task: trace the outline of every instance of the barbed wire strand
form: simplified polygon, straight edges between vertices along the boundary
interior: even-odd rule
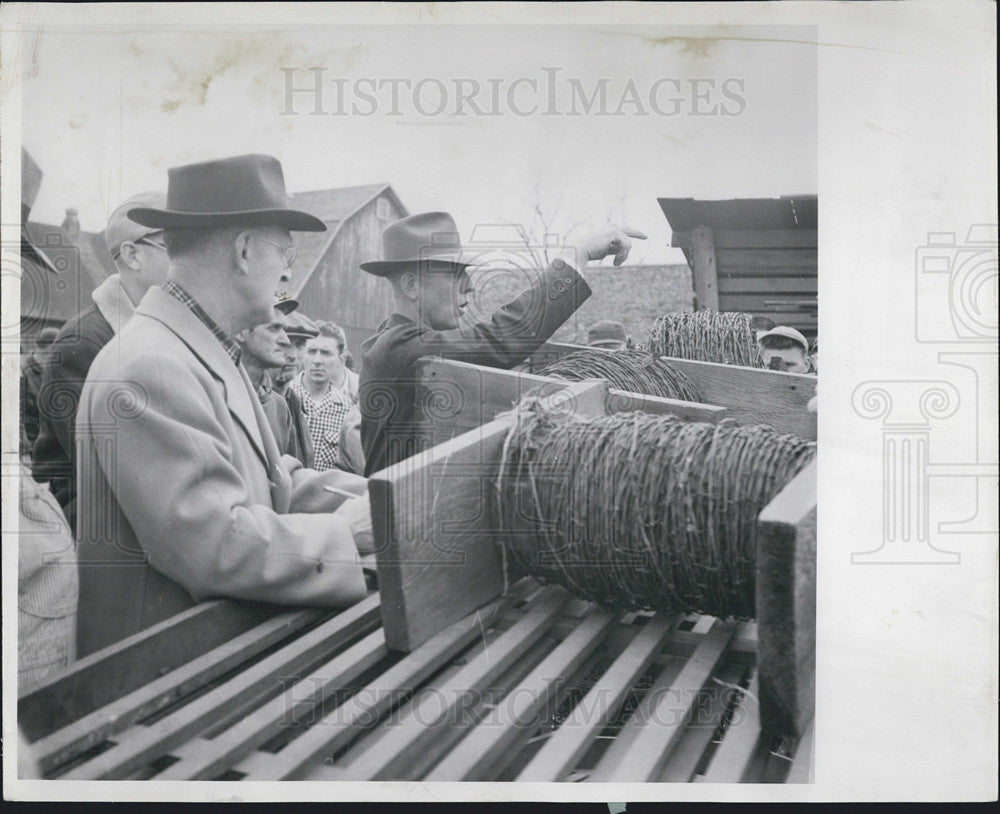
[[[815,455],[816,444],[761,426],[740,426],[727,419],[717,424],[684,422],[676,417],[635,412],[589,417],[549,411],[537,397],[527,397],[512,413],[513,425],[504,444],[491,509],[504,553],[505,568],[558,584],[582,598],[631,609],[678,610],[746,620],[755,616],[756,527],[758,514]]]

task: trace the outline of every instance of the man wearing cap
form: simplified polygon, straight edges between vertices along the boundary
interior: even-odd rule
[[[303,449],[296,431],[288,401],[282,395],[275,393],[269,371],[280,368],[284,363],[286,349],[291,345],[285,333],[286,316],[298,306],[298,302],[285,294],[278,297],[275,304],[275,315],[272,321],[238,333],[234,338],[242,350],[241,360],[252,384],[256,386],[258,396],[276,440],[280,454],[290,455],[310,468],[312,451]]]
[[[285,331],[290,341],[291,348],[286,354],[285,362],[275,378],[275,391],[284,395],[289,391],[288,387],[291,382],[303,369],[303,364],[305,344],[309,338],[317,336],[319,332],[318,327],[315,322],[299,312],[295,311],[287,316]]]
[[[590,326],[587,337],[588,346],[602,349],[615,351],[625,349],[628,344],[628,338],[625,331],[624,325],[620,322],[609,320],[602,320]]]
[[[454,219],[447,213],[433,212],[409,216],[389,226],[383,234],[383,260],[361,263],[362,270],[390,280],[396,309],[362,345],[360,384],[361,433],[366,476],[419,452],[430,443],[423,433],[416,403],[416,360],[423,356],[436,356],[507,369],[522,362],[557,330],[592,292],[579,272],[586,263],[614,254],[618,266],[628,257],[632,238],[644,238],[643,233],[611,227],[560,254],[522,294],[480,323],[459,326],[468,303],[471,283]]]
[[[370,544],[371,521],[364,478],[337,471],[319,473],[280,453],[233,336],[273,319],[275,293],[287,284],[295,252],[291,231],[325,231],[321,220],[288,207],[281,164],[271,156],[249,155],[170,168],[166,206],[130,208],[128,216],[139,224],[163,230],[171,267],[164,285],[150,290],[120,334],[96,357],[82,394],[76,430],[80,442],[78,539],[80,560],[79,653],[86,654],[145,628],[212,596],[288,605],[346,606],[367,594],[357,546]]]
[[[777,326],[761,334],[758,342],[761,359],[765,367],[774,370],[797,373],[808,373],[811,369],[808,357],[809,351],[808,341],[800,331],[788,326]]]
[[[42,414],[39,434],[34,446],[33,475],[40,482],[48,482],[53,493],[65,512],[72,529],[75,520],[76,475],[75,470],[74,427],[80,393],[92,364],[99,351],[117,334],[134,313],[136,307],[150,287],[164,283],[169,264],[161,230],[139,225],[125,217],[129,208],[145,205],[164,206],[167,196],[158,192],[145,192],[130,198],[111,214],[103,235],[109,252],[116,265],[117,273],[111,275],[92,292],[93,304],[65,324],[56,337],[43,373],[40,408]]]

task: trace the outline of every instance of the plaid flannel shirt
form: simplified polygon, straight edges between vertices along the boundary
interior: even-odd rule
[[[352,374],[347,370],[343,389],[336,387],[331,383],[323,397],[318,400],[314,400],[304,382],[304,372],[299,373],[288,386],[300,397],[314,452],[314,468],[321,471],[336,468],[341,430],[345,419],[358,404],[357,396],[351,391],[349,378]]]

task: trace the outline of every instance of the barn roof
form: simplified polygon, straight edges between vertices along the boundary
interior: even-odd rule
[[[342,224],[374,199],[387,191],[405,217],[408,212],[388,182],[367,185],[301,192],[289,194],[290,206],[313,214],[327,225],[327,232],[297,232],[294,239],[299,253],[292,268],[292,279],[290,287],[293,295],[297,295],[302,290],[338,233]]]
[[[706,226],[715,229],[776,229],[817,228],[817,195],[797,195],[771,199],[696,200],[692,198],[660,198],[658,201],[673,231],[685,231],[701,226]]]

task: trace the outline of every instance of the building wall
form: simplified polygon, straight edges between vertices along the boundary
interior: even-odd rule
[[[385,226],[404,216],[389,196],[382,195],[389,203],[389,217],[383,221],[379,219],[376,212],[378,198],[374,199],[345,222],[308,281],[298,296],[300,311],[314,320],[328,320],[340,325],[347,335],[348,346],[357,360],[359,345],[373,334],[378,325],[392,310],[390,290],[386,282],[361,270],[359,263],[379,258],[381,251],[381,236]]]

